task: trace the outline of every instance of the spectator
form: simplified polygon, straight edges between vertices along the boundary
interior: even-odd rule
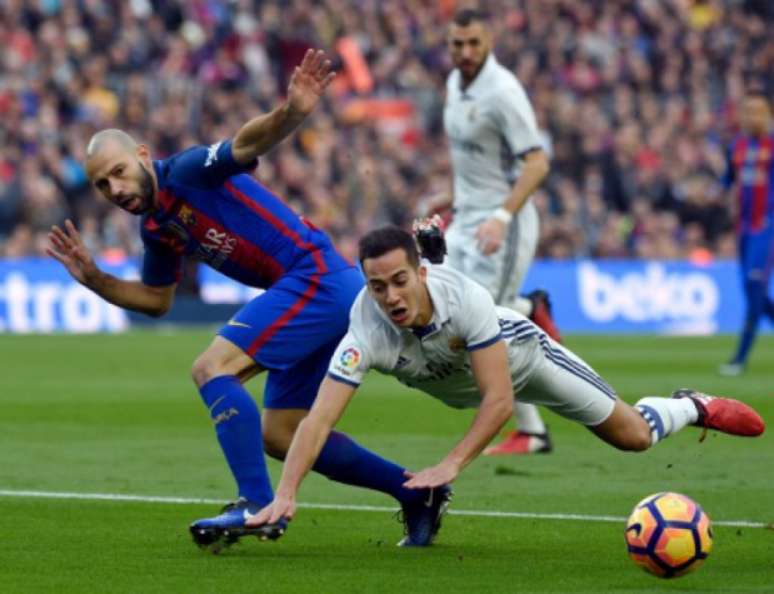
[[[292,68],[308,45],[340,50],[339,76],[331,100],[313,116],[301,134],[263,161],[257,173],[351,252],[358,235],[380,223],[408,224],[425,198],[449,183],[448,160],[441,127],[443,81],[450,66],[444,46],[449,3],[396,0],[356,3],[352,0],[264,0],[31,2],[11,0],[0,4],[0,115],[0,254],[15,257],[36,254],[36,236],[46,225],[71,215],[87,230],[90,244],[105,254],[135,254],[140,247],[128,239],[130,221],[107,213],[88,189],[81,164],[86,140],[98,127],[119,126],[167,155],[195,142],[207,143],[232,135],[240,122],[276,103]],[[723,168],[722,147],[738,127],[736,111],[748,74],[774,72],[773,12],[768,3],[730,0],[629,0],[625,2],[492,0],[485,5],[493,16],[499,61],[516,72],[535,104],[544,139],[554,156],[551,178],[536,198],[544,227],[539,255],[552,258],[601,257],[686,257],[700,249],[731,258],[734,248],[728,237],[728,216],[714,183]]]

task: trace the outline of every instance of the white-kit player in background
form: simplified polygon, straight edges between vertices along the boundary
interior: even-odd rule
[[[492,39],[482,12],[466,8],[456,14],[449,27],[448,46],[455,68],[447,79],[444,124],[450,146],[453,175],[453,195],[440,195],[431,199],[431,211],[452,204],[454,216],[446,235],[448,250],[447,264],[485,286],[497,304],[513,308],[528,317],[559,343],[561,338],[551,317],[549,302],[545,291],[536,291],[525,297],[518,294],[536,250],[539,230],[538,213],[530,197],[549,172],[549,156],[542,146],[534,112],[523,87],[511,72],[498,63],[492,51]],[[546,427],[537,407],[517,401],[513,406],[518,430],[510,432],[503,442],[487,449],[484,454],[521,454],[550,451],[552,446]]]
[[[299,424],[286,458],[274,501],[247,522],[251,526],[292,518],[296,509],[296,496],[300,485],[369,369],[377,369],[455,408],[479,408],[467,432],[438,464],[415,472],[406,472],[405,488],[431,489],[423,524],[413,531],[422,536],[421,543],[401,542],[405,544],[431,545],[452,491],[449,486],[510,418],[513,398],[539,403],[584,426],[602,440],[621,450],[644,451],[689,424],[742,436],[759,436],[765,429],[764,421],[750,406],[732,399],[716,398],[688,389],[677,390],[670,398],[646,396],[632,406],[619,399],[613,389],[582,359],[553,340],[522,315],[509,308],[497,307],[486,289],[450,267],[421,262],[412,235],[394,226],[374,230],[360,240],[360,260],[367,282],[351,308],[349,330],[339,344],[308,416]]]

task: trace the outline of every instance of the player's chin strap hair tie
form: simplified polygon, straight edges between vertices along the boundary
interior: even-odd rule
[[[444,234],[444,223],[440,216],[436,214],[432,217],[418,219],[413,222],[412,231],[420,253],[421,257],[435,264],[441,264],[447,252]]]

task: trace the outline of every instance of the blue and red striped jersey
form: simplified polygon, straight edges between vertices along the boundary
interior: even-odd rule
[[[738,215],[737,226],[739,233],[757,233],[769,227],[774,221],[774,154],[774,133],[762,137],[740,136],[733,141],[727,156],[727,169],[724,178],[724,185],[728,189],[737,184]]]
[[[157,210],[142,216],[141,234],[145,249],[141,278],[147,285],[162,286],[180,281],[183,255],[202,261],[230,278],[252,287],[268,288],[285,274],[292,272],[317,274],[344,269],[353,265],[337,252],[327,235],[291,210],[283,201],[247,173],[257,166],[257,161],[247,166],[241,165],[233,159],[230,140],[208,146],[196,146],[165,159],[153,163],[158,182]]]

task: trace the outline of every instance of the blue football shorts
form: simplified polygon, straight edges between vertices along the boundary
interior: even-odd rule
[[[259,365],[269,371],[264,393],[264,408],[310,408],[338,343],[347,331],[351,306],[364,284],[364,278],[359,268],[353,266],[339,271],[321,274],[314,272],[292,272],[282,277],[278,282],[246,304],[219,330],[218,335],[235,344]]]

